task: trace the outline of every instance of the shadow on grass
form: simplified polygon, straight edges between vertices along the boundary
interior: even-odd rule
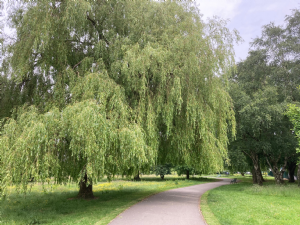
[[[137,201],[144,196],[151,195],[151,190],[142,191],[141,189],[129,189],[127,190],[120,190],[98,191],[94,192],[95,197],[99,199],[91,200],[76,199],[70,200],[66,200],[77,195],[77,191],[58,193],[50,193],[46,194],[40,193],[32,193],[25,197],[13,193],[7,200],[2,201],[3,206],[1,207],[2,215],[2,222],[9,224],[64,224],[62,223],[71,224],[77,222],[83,224],[93,223],[98,222],[102,217],[105,221],[105,216],[118,208],[127,206],[128,202]]]
[[[148,178],[142,178],[142,182],[118,181],[114,181],[110,183],[101,183],[94,185],[94,195],[97,199],[86,201],[88,200],[78,199],[66,200],[76,196],[78,192],[76,185],[66,186],[60,186],[51,192],[44,193],[41,188],[33,191],[25,196],[13,193],[0,203],[0,212],[2,224],[87,224],[107,224],[120,213],[132,205],[153,194],[170,189],[199,184],[214,181],[214,179],[200,178],[192,178],[186,181],[185,178],[167,178],[161,181],[160,177],[152,177]]]

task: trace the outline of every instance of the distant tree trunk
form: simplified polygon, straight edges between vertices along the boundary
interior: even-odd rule
[[[261,186],[263,185],[263,179],[261,173],[259,162],[259,159],[258,154],[253,151],[254,152],[248,153],[244,151],[243,150],[244,154],[245,154],[250,157],[253,163],[253,168],[252,173],[253,181],[254,185],[256,183]]]
[[[85,174],[84,179],[80,181],[79,186],[80,189],[78,194],[77,197],[80,198],[88,199],[90,198],[94,198],[93,192],[92,189],[92,185],[91,181],[90,183],[87,187],[88,177],[87,179],[87,174]]]
[[[296,162],[289,162],[287,167],[288,169],[289,177],[289,181],[287,182],[292,183],[296,182],[295,181],[294,177],[295,171],[295,170],[297,166]]]
[[[298,165],[297,176],[298,185],[300,188],[300,162]]]
[[[265,182],[265,179],[263,178],[260,166],[259,164],[259,173],[260,179],[263,181],[261,182]]]
[[[253,159],[252,157],[254,172],[256,177],[257,183],[258,185],[262,186],[263,184],[262,175],[261,177],[261,172],[259,164],[259,159],[257,154],[252,154]]]
[[[138,173],[134,178],[135,181],[140,181],[141,180],[139,174],[139,170]]]
[[[160,174],[161,179],[164,179],[164,175],[162,174]]]
[[[241,172],[241,174],[243,177],[245,173],[243,172]]]
[[[286,169],[287,163],[287,159],[288,161],[287,157],[285,157],[284,164],[281,169],[280,171],[280,168],[278,166],[279,157],[278,159],[274,159],[270,158],[270,162],[268,158],[267,156],[266,159],[267,162],[270,167],[270,168],[273,173],[276,183],[277,184],[282,184],[284,183],[283,179],[283,175]],[[270,163],[271,160],[272,164]]]
[[[186,179],[189,179],[189,177],[190,173],[189,175],[189,170],[186,170]]]
[[[257,178],[256,173],[254,167],[252,170],[252,174],[253,184],[257,184]]]
[[[276,183],[277,184],[282,184],[284,183],[283,178],[281,171],[278,171],[280,170],[276,167],[274,168],[273,168],[272,172],[273,172]]]

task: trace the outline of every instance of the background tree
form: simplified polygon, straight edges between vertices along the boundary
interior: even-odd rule
[[[231,164],[227,165],[228,170],[233,174],[237,172],[240,172],[243,177],[247,171],[251,171],[253,167],[252,165],[251,167],[251,159],[249,162],[249,157],[248,159],[239,147],[241,146],[237,145],[233,145],[235,144],[233,143],[229,145],[228,154],[228,155],[230,159],[230,163]]]
[[[186,179],[189,179],[190,177],[190,175],[194,175],[197,174],[201,175],[201,172],[197,171],[195,168],[191,167],[184,165],[186,166],[176,166],[175,169],[179,177],[180,176],[184,174],[186,175]]]
[[[299,12],[296,8],[291,16],[287,16],[285,26],[276,26],[272,23],[263,27],[262,36],[254,40],[253,45],[255,51],[249,52],[247,59],[238,65],[237,73],[231,79],[231,95],[235,102],[238,137],[235,143],[239,143],[245,154],[252,159],[255,170],[259,173],[259,160],[263,157],[275,176],[277,183],[283,183],[283,173],[287,168],[288,162],[292,162],[293,158],[297,157],[296,152],[296,141],[294,133],[291,131],[292,125],[284,114],[286,112],[288,104],[292,102],[299,102],[300,98],[299,93],[296,89],[300,84],[299,73],[299,57],[297,52],[299,40],[297,33],[299,30]],[[259,179],[258,184],[262,184]]]
[[[152,170],[158,177],[158,175],[162,178],[160,179],[164,179],[164,176],[170,174],[171,174],[172,165],[167,163],[168,164],[160,165],[156,165],[156,166],[152,168]]]
[[[227,75],[234,64],[232,42],[240,37],[228,30],[223,21],[216,19],[210,20],[207,24],[202,21],[199,11],[191,1],[128,1],[122,0],[98,1],[53,1],[47,0],[31,1],[23,0],[16,5],[10,16],[10,23],[17,32],[16,40],[7,50],[7,56],[3,62],[3,71],[11,71],[6,77],[20,88],[17,97],[22,97],[22,105],[16,108],[12,117],[5,123],[0,140],[4,186],[14,183],[22,190],[26,191],[29,176],[34,176],[38,181],[45,182],[47,177],[54,177],[56,182],[61,183],[69,180],[80,182],[79,197],[93,197],[92,184],[105,175],[109,177],[118,174],[131,175],[151,167],[155,161],[179,163],[194,167],[199,171],[212,171],[221,169],[227,156],[228,130],[234,135],[235,131],[235,122],[231,99],[226,90]]]
[[[245,156],[250,158],[254,169],[253,174],[257,179],[258,184],[262,185],[262,180],[260,176],[261,172],[260,169],[261,145],[261,141],[259,138],[261,134],[261,129],[260,127],[263,123],[265,118],[267,124],[269,116],[266,110],[262,111],[258,106],[269,106],[264,104],[267,102],[272,103],[268,101],[269,100],[261,97],[263,97],[262,93],[254,95],[263,85],[267,69],[265,59],[266,61],[266,56],[261,52],[250,52],[250,54],[246,60],[238,64],[237,71],[232,77],[230,81],[230,93],[235,105],[235,112],[237,124],[237,139],[230,145],[233,145],[232,150],[237,152],[242,151]],[[269,96],[273,97],[271,92]],[[264,100],[266,102],[259,102]]]
[[[262,179],[260,167],[262,156],[272,171],[277,182],[280,183],[284,180],[282,176],[287,167],[288,160],[296,156],[296,147],[294,134],[290,131],[291,125],[284,113],[287,108],[288,97],[284,99],[277,93],[277,87],[269,80],[275,75],[271,72],[276,69],[268,65],[266,60],[267,58],[264,52],[259,51],[255,52],[251,52],[249,57],[242,63],[238,64],[238,73],[233,79],[232,90],[231,88],[232,97],[235,101],[236,108],[237,132],[237,139],[234,144],[240,148],[247,157],[251,158],[256,175],[258,184],[262,185]]]
[[[297,165],[297,157],[296,157],[292,158],[292,159],[288,161],[287,166],[288,171],[289,175],[289,183],[294,183],[295,181],[295,172]]]
[[[291,63],[287,64],[285,68],[289,71],[289,75],[293,75],[294,79],[299,81],[299,76],[297,76],[299,73],[299,64],[300,50],[299,46],[300,20],[300,13],[299,9],[294,9],[292,15],[286,17],[287,25],[284,33],[286,41],[285,45],[281,48],[284,53],[288,52],[290,54],[286,54],[281,58],[285,59],[288,57],[292,58]],[[298,109],[299,105],[298,102],[294,102],[289,108],[287,115],[292,122],[294,126],[293,130],[296,135],[299,141],[299,136],[297,132],[298,130]],[[298,184],[300,187],[300,164],[298,160],[298,164],[297,175]],[[295,86],[292,92],[296,95],[299,95],[300,93]],[[298,154],[299,152],[297,148]]]
[[[300,129],[300,109],[299,104],[291,104],[289,107],[288,111],[286,113],[293,125],[293,132],[294,132],[296,136],[298,141],[298,145],[299,145]],[[300,168],[299,157],[297,161],[298,161],[297,176],[298,186],[300,186]],[[299,153],[299,148],[297,148],[297,152]]]

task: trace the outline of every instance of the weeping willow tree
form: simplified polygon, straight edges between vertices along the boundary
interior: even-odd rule
[[[52,177],[58,183],[70,181],[80,182],[79,197],[93,197],[92,184],[104,176],[110,177],[116,174],[133,175],[158,163],[170,162],[194,167],[198,171],[204,172],[221,170],[227,157],[228,133],[235,134],[235,123],[231,100],[226,90],[227,84],[227,75],[234,64],[233,42],[239,39],[238,33],[231,33],[226,27],[226,22],[216,18],[204,23],[198,10],[191,1],[160,1],[90,0],[74,1],[33,0],[17,2],[10,16],[10,24],[16,31],[16,41],[8,46],[2,70],[6,79],[13,81],[18,90],[11,98],[17,101],[10,116],[3,122],[0,140],[2,184],[3,189],[12,184],[16,185],[20,191],[27,191],[29,178],[43,182]]]

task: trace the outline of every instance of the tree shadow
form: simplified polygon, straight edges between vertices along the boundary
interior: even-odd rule
[[[171,184],[176,187],[176,183],[184,181],[185,177],[180,177],[176,178],[172,177],[163,180],[159,177],[143,177],[141,183],[144,187],[135,186],[135,182],[115,182],[110,186],[105,183],[99,183],[98,188],[94,188],[94,196],[97,198],[90,201],[74,198],[78,194],[78,189],[66,187],[60,186],[52,192],[45,193],[40,189],[27,194],[25,198],[23,195],[14,193],[10,195],[4,200],[0,201],[1,219],[4,224],[73,224],[77,223],[82,224],[93,224],[99,222],[107,224],[120,213],[132,205],[140,201],[146,197],[157,193],[158,192],[166,190],[165,186],[162,182],[175,182]],[[208,182],[213,179],[201,178],[190,178],[191,181]],[[149,182],[158,182],[157,186],[153,185],[147,185],[146,181]],[[67,199],[73,198],[75,199],[69,200]],[[183,187],[179,185],[178,188]]]

